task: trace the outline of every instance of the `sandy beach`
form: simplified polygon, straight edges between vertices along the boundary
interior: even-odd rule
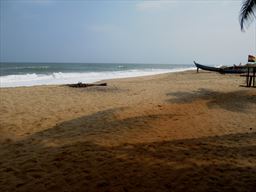
[[[255,191],[256,187],[256,89],[241,87],[245,80],[238,75],[224,75],[207,72],[186,71],[152,76],[110,80],[105,81],[109,86],[102,87],[72,88],[64,85],[56,86],[44,86],[5,88],[1,88],[0,120],[1,124],[0,133],[0,191],[112,191],[221,191]]]

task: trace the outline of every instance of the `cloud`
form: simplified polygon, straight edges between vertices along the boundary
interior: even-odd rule
[[[142,1],[136,4],[136,9],[139,11],[154,11],[161,10],[165,8],[167,8],[171,6],[175,3],[177,2],[175,1],[171,1],[155,0],[150,0],[148,1]]]

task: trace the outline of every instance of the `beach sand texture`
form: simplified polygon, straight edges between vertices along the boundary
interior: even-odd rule
[[[106,81],[109,85],[105,87],[73,88],[65,86],[45,86],[6,88],[1,88],[0,123],[0,191],[108,191],[216,191],[256,191],[256,89],[238,86],[244,83],[244,79],[236,75],[221,75],[216,73],[188,71],[182,72],[143,77],[111,80]]]

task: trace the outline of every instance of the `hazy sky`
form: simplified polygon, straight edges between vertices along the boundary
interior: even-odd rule
[[[23,0],[1,0],[1,27],[0,36],[1,62],[11,61],[24,62],[68,62],[139,63],[164,63],[189,64],[194,60],[206,64],[233,64],[247,61],[247,54],[256,54],[256,23],[252,23],[245,33],[240,31],[239,20],[239,13],[242,0],[225,1],[219,0],[212,1],[208,0],[150,1],[110,1],[104,0],[100,1],[38,0],[27,1]]]

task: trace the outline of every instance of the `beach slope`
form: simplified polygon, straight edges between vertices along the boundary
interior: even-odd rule
[[[103,87],[73,88],[66,86],[41,86],[29,87],[1,88],[0,123],[0,191],[66,191],[185,191],[252,191],[256,189],[256,89],[238,86],[244,83],[244,79],[236,75],[221,75],[216,73],[187,71],[143,77],[111,80],[106,81],[109,86]]]

